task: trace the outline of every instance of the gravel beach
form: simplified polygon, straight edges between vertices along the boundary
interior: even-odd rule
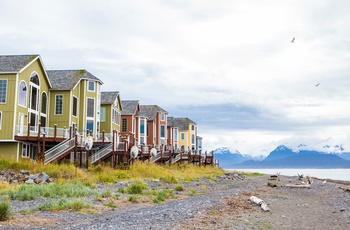
[[[298,177],[279,176],[279,180],[271,181],[270,175],[247,177],[242,180],[232,178],[227,176],[218,178],[215,182],[204,180],[188,184],[183,182],[184,191],[178,192],[174,191],[176,199],[170,199],[158,204],[140,199],[137,204],[129,202],[125,196],[114,200],[97,200],[93,197],[86,197],[87,201],[94,205],[93,212],[58,211],[60,212],[30,211],[46,200],[42,198],[31,201],[12,201],[10,206],[15,216],[9,220],[0,222],[0,229],[133,229],[345,229],[350,229],[350,192],[346,189],[350,187],[350,183],[328,182],[314,178],[310,188],[300,188],[286,187],[287,184],[299,184],[305,181],[300,181]],[[174,185],[151,181],[146,181],[150,189],[171,189]],[[251,195],[260,198],[267,204],[269,211],[263,211],[261,207],[250,200]],[[102,190],[108,188],[115,192],[117,188],[124,185],[120,183],[110,185],[101,185],[98,189]],[[114,202],[117,207],[113,208],[104,206],[105,202]],[[276,187],[268,186],[268,182],[273,183]],[[197,191],[193,194],[188,194],[192,191]],[[26,214],[21,214],[24,209]]]

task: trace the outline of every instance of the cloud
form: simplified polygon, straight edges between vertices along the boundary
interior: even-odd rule
[[[178,1],[152,0],[146,2],[139,0],[98,1],[94,0],[56,1],[1,1],[0,16],[1,24],[0,45],[2,54],[41,54],[46,69],[86,69],[104,82],[102,91],[119,90],[123,99],[137,99],[142,104],[156,104],[168,111],[170,116],[187,117],[198,123],[199,136],[203,136],[203,145],[212,148],[224,146],[233,147],[244,153],[256,154],[264,152],[285,141],[302,141],[302,137],[315,137],[323,140],[328,138],[345,140],[349,128],[350,70],[350,51],[348,1],[313,0],[309,1],[287,1],[257,0],[250,1],[224,0],[215,1],[203,0]],[[290,42],[295,37],[295,43]]]

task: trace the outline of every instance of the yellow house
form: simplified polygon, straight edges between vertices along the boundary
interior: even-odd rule
[[[62,128],[66,127],[67,128],[72,127],[73,131],[77,129],[80,134],[84,136],[91,133],[94,137],[98,137],[100,134],[100,115],[101,93],[101,86],[103,82],[92,74],[85,70],[48,70],[47,73],[52,85],[50,101],[51,107],[49,115],[50,115],[50,119],[49,123],[50,127],[56,126]]]
[[[197,150],[196,142],[197,136],[197,125],[195,122],[188,118],[174,118],[173,122],[175,127],[178,127],[178,131],[179,135],[178,140],[178,144],[179,148],[182,148],[187,151],[188,150],[194,151]]]
[[[117,136],[119,136],[120,132],[120,127],[121,113],[123,109],[122,107],[122,103],[120,97],[119,91],[115,91],[111,92],[102,92],[101,95],[101,109],[100,114],[101,130],[107,133],[111,134],[114,130],[118,132]]]
[[[22,141],[15,138],[16,135],[21,135],[27,132],[36,133],[40,132],[38,126],[46,127],[50,116],[49,112],[50,102],[49,100],[51,84],[46,72],[42,61],[39,55],[4,55],[0,57],[0,158],[12,159],[18,161],[20,157],[27,158],[32,157],[34,159],[38,151],[38,145],[34,142]]]

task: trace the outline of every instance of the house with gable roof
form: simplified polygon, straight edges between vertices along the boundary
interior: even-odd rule
[[[147,144],[152,146],[155,147],[159,147],[162,145],[166,145],[167,143],[167,139],[166,141],[167,135],[167,118],[168,112],[159,106],[157,105],[140,105],[140,110],[138,114],[138,116],[146,117],[147,119]]]
[[[40,55],[1,55],[0,58],[0,145],[0,157],[19,161],[20,157],[27,158],[35,158],[40,149],[37,142],[33,142],[28,139],[16,138],[30,132],[35,135],[40,134],[39,125],[43,127],[47,126],[50,116],[49,112],[50,104],[50,93],[51,83],[49,79]]]
[[[178,140],[179,132],[178,128],[175,124],[175,118],[173,117],[167,117],[167,145],[172,146],[175,151],[179,149]]]
[[[188,118],[174,118],[174,126],[178,127],[179,131],[179,147],[184,149],[185,151],[188,150],[194,151],[198,150],[196,142],[197,142],[197,125],[195,122]]]
[[[102,92],[101,95],[101,99],[100,120],[100,129],[106,134],[111,134],[114,130],[117,132],[116,136],[118,137],[120,133],[121,128],[120,130],[121,114],[123,109],[119,91],[114,91],[110,92]]]
[[[68,127],[72,126],[73,130],[77,129],[83,136],[90,134],[96,138],[100,133],[100,115],[101,93],[101,86],[103,82],[86,70],[48,70],[47,73],[52,85],[50,100],[51,107],[50,112],[50,120],[49,124],[52,128],[55,124],[59,127]]]
[[[122,114],[122,121],[121,134],[122,136],[133,135],[135,139],[135,141],[134,145],[139,146],[143,145],[147,145],[147,117],[140,115],[140,105],[138,100],[122,100],[123,109]]]

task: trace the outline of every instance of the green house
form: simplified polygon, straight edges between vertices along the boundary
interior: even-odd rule
[[[51,107],[49,114],[50,116],[49,126],[52,127],[56,126],[62,128],[67,128],[72,127],[73,130],[77,130],[81,135],[85,136],[88,134],[92,134],[96,139],[100,134],[100,114],[101,92],[101,86],[103,82],[92,74],[85,70],[48,70],[47,73],[52,85],[50,101]]]
[[[120,133],[120,124],[122,108],[122,105],[119,91],[114,91],[112,92],[102,92],[101,95],[101,109],[100,114],[101,130],[106,134],[110,134],[115,130],[119,135]]]
[[[38,145],[29,141],[23,141],[16,139],[16,135],[20,136],[30,132],[35,135],[39,132],[38,127],[40,126],[44,127],[48,125],[49,117],[50,100],[49,102],[51,84],[42,61],[39,55],[2,55],[0,58],[0,158],[12,159],[18,161],[20,157],[26,158],[35,157],[38,150]]]

